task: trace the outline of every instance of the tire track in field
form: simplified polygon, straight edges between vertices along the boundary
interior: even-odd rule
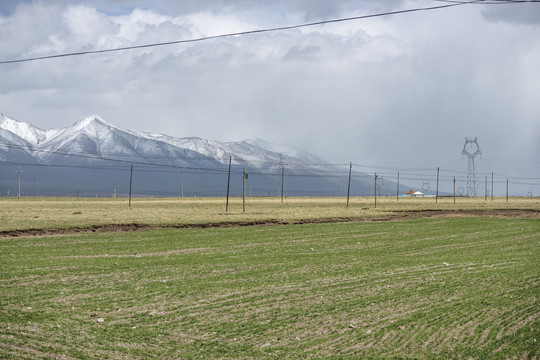
[[[212,228],[229,227],[244,227],[314,224],[353,222],[374,222],[400,220],[414,218],[464,217],[486,217],[509,218],[540,218],[540,210],[536,209],[460,209],[456,210],[436,209],[426,210],[408,210],[404,212],[385,212],[376,217],[371,216],[318,218],[314,219],[293,219],[285,221],[280,219],[270,219],[243,221],[231,221],[192,223],[177,223],[157,225],[141,223],[107,224],[44,229],[40,228],[28,229],[17,229],[0,231],[0,238],[33,237],[43,237],[98,232],[127,232],[162,229]]]
[[[461,333],[468,328],[460,323],[462,320],[461,315],[450,322],[441,324],[436,326],[432,325],[427,328],[426,334],[422,334],[422,337],[427,339],[419,346],[424,349],[434,349],[438,352],[444,349],[447,344],[451,341],[454,342],[461,337]],[[476,318],[484,313],[484,308],[471,313],[466,317],[470,319],[466,324],[474,323],[472,319]]]
[[[61,345],[53,339],[47,339],[48,341],[43,340],[39,334],[32,334],[33,336],[29,336],[30,334],[24,334],[23,340],[24,346],[16,344],[0,341],[0,350],[8,349],[9,353],[13,354],[18,358],[23,354],[27,356],[44,359],[50,358],[59,359],[75,360],[77,359],[66,355],[69,351],[69,346],[65,345]],[[38,350],[38,348],[50,348],[54,343],[54,351],[47,351]]]
[[[532,311],[536,310],[537,311],[531,314],[530,315],[529,308],[527,308],[523,309],[523,314],[519,314],[522,315],[515,319],[513,320],[516,322],[514,325],[507,329],[506,334],[508,336],[510,336],[514,334],[519,330],[525,326],[535,321],[540,315],[540,311],[538,311],[536,307],[532,307],[531,306],[530,311]]]
[[[475,321],[478,322],[482,312],[480,310],[476,318],[458,327],[459,323],[457,320],[446,326],[436,339],[432,340],[433,345],[440,349],[457,344],[465,345],[471,343],[475,337],[476,329],[478,325],[474,325]],[[264,314],[264,310],[259,310],[261,307],[268,306],[284,310],[282,304],[288,304],[290,305],[292,298],[286,295],[277,299],[271,295],[272,292],[266,294],[267,300],[260,300],[252,301],[250,291],[245,298],[234,298],[237,302],[233,302],[229,304],[228,310],[237,309],[230,314],[233,318],[237,318],[251,308],[253,313],[253,307],[259,309],[254,312],[259,312]],[[375,339],[375,342],[364,341],[360,343],[361,347],[368,348],[380,348],[378,347],[390,348],[405,349],[415,342],[417,338],[425,337],[424,333],[426,328],[424,325],[421,330],[413,334],[403,331],[399,333],[392,333],[386,336],[383,341]],[[302,338],[311,338],[313,342],[317,343],[316,339],[321,338],[324,343],[308,348],[314,351],[319,351],[327,347],[337,347],[350,348],[350,339],[335,339],[329,342],[324,342],[324,335],[326,330],[322,330],[314,332],[311,329],[311,323],[298,327],[298,323],[291,324],[287,333],[292,333],[297,334]],[[344,293],[356,287],[354,282],[349,281],[350,285],[345,287],[332,281],[329,281],[333,283],[327,286],[341,287]],[[320,292],[320,282],[316,285],[308,285],[301,287],[295,287],[298,292],[305,292],[318,287]],[[309,295],[299,295],[293,297],[296,303],[305,303],[313,296]],[[479,264],[481,267],[494,265],[500,268],[501,265],[507,265],[509,264]],[[379,321],[379,329],[383,322],[391,319],[383,319]],[[343,320],[338,329],[346,327]],[[403,315],[410,314],[410,311],[405,311]],[[455,327],[453,331],[447,331],[451,327]],[[328,331],[337,331],[334,327]],[[430,332],[435,330],[431,328],[427,328]],[[452,345],[448,342],[451,338]],[[383,289],[378,286],[377,290]],[[465,343],[464,339],[470,340]],[[469,263],[463,266],[470,266]],[[294,302],[291,306],[295,307]],[[477,270],[481,271],[482,267]]]
[[[416,337],[420,335],[426,325],[422,325],[419,331],[411,332],[408,327],[401,326],[394,330],[396,327],[395,323],[408,318],[424,311],[427,306],[427,301],[424,305],[416,303],[405,306],[401,303],[399,311],[396,311],[394,304],[390,303],[385,306],[378,305],[378,310],[374,311],[373,306],[369,306],[357,315],[358,320],[352,322],[352,329],[350,324],[347,329],[347,322],[341,321],[341,328],[346,335],[331,339],[327,339],[323,342],[315,345],[310,349],[316,352],[320,352],[327,348],[341,348],[346,354],[357,350],[374,349],[380,351],[386,350],[400,346],[402,347],[407,346],[407,342],[412,342]],[[359,335],[361,339],[355,340]],[[389,311],[394,314],[388,315]],[[401,346],[405,339],[406,343]]]

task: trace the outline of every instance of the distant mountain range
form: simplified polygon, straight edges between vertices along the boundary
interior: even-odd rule
[[[95,115],[90,116],[64,129],[43,130],[28,123],[15,120],[3,114],[0,117],[0,196],[17,196],[19,192],[19,175],[21,179],[21,196],[126,196],[129,191],[130,168],[133,164],[133,196],[225,196],[228,179],[228,166],[231,159],[231,196],[240,196],[242,191],[242,168],[248,173],[247,196],[280,196],[282,172],[284,180],[284,194],[291,196],[346,196],[348,169],[332,166],[317,156],[301,150],[269,143],[259,139],[234,142],[223,142],[192,137],[180,138],[154,133],[140,133],[120,128]],[[366,195],[372,192],[372,177],[355,173],[351,188],[351,195]]]

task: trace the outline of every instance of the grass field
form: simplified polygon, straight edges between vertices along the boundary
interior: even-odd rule
[[[160,229],[150,231],[74,234],[64,236],[0,238],[0,359],[96,359],[144,359],[153,358],[204,359],[404,358],[437,359],[540,359],[540,220],[536,217],[527,219],[477,216],[272,226]],[[264,206],[248,202],[248,214],[241,214],[241,203],[235,200],[229,213],[225,213],[222,198],[205,201],[190,199],[137,202],[130,211],[120,201],[87,202],[45,201],[46,207],[27,210],[40,202],[32,200],[2,202],[2,229],[83,226],[95,224],[136,222],[158,224],[280,219],[287,221],[312,218],[381,218],[417,209],[472,209],[505,208],[538,209],[537,199],[518,206],[501,201],[474,204],[465,201],[456,208],[449,199],[435,205],[433,199],[396,204],[382,201],[375,210],[370,199],[355,199],[349,209],[331,199],[312,202],[288,199],[286,205],[261,201]]]
[[[540,198],[510,198],[508,203],[504,197],[486,201],[482,198],[458,198],[455,205],[452,198],[439,198],[437,204],[434,198],[414,198],[401,199],[381,197],[374,208],[374,198],[352,198],[347,208],[345,198],[287,198],[282,205],[279,198],[246,198],[246,212],[243,214],[242,198],[231,198],[227,213],[225,198],[140,199],[133,199],[132,206],[128,207],[128,199],[62,198],[46,198],[42,199],[30,198],[0,198],[0,232],[30,229],[63,229],[75,227],[84,228],[108,225],[139,224],[159,226],[172,226],[200,224],[210,224],[293,223],[311,221],[334,221],[376,219],[401,216],[412,211],[423,211],[430,210],[441,211],[500,210],[511,209],[540,211]]]

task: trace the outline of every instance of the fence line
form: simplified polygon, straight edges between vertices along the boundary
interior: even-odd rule
[[[122,196],[128,194],[128,178],[133,177],[133,196],[173,197],[181,196],[223,196],[226,187],[227,167],[192,167],[148,163],[112,165],[105,164],[57,165],[11,162],[0,162],[0,196],[18,196],[17,188],[21,183],[21,196],[98,196],[105,197]],[[418,190],[426,196],[466,196],[467,172],[445,169],[393,169],[385,168],[369,173],[361,172],[353,162],[344,166],[325,164],[288,164],[281,167],[272,167],[273,163],[257,168],[242,164],[231,167],[231,194],[236,197],[242,186],[242,167],[249,175],[246,184],[246,196],[345,196],[349,190],[350,196],[397,196],[403,195],[412,190]],[[477,174],[478,197],[509,196],[533,197],[540,195],[540,178],[511,176],[491,172]]]

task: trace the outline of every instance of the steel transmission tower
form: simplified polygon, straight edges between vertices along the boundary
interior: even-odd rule
[[[475,158],[482,154],[476,138],[474,140],[466,138],[462,153],[462,157],[463,155],[467,156],[468,160],[467,185],[467,195],[470,197],[477,197],[477,186],[476,167]]]

